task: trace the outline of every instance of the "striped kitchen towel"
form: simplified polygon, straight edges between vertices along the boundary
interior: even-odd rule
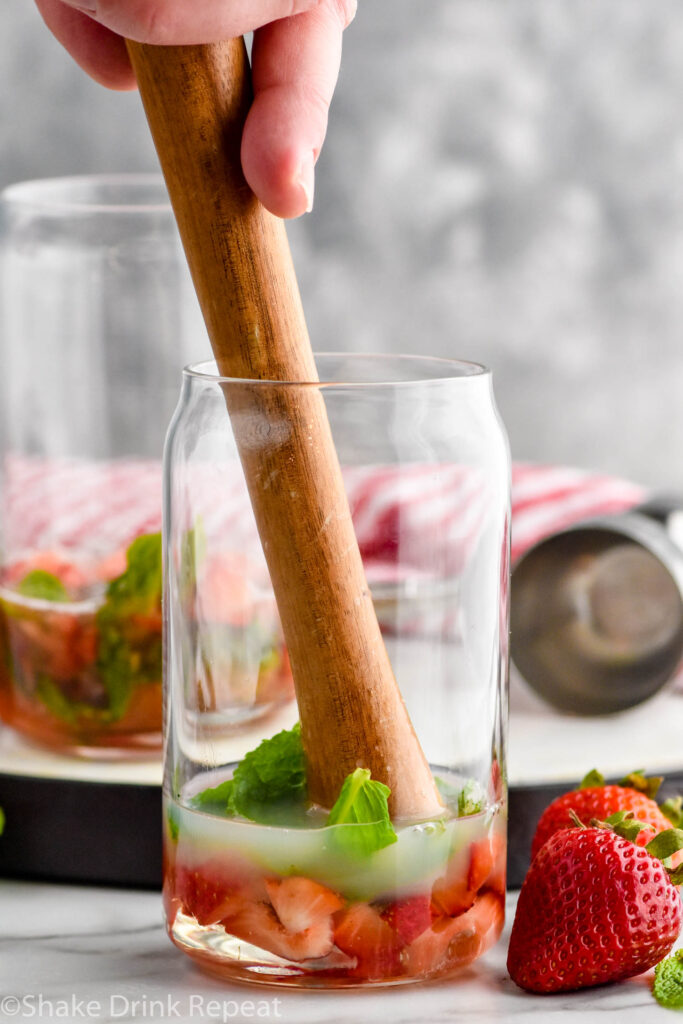
[[[0,508],[5,559],[31,550],[56,549],[102,557],[129,544],[137,535],[161,529],[161,465],[156,461],[134,460],[97,461],[9,457],[5,460]],[[486,490],[477,471],[467,467],[429,465],[369,466],[345,470],[345,478],[357,536],[366,563],[388,568],[399,561],[447,576],[457,572],[478,534],[486,506]],[[624,511],[645,499],[645,489],[620,478],[573,468],[515,463],[512,472],[512,561],[540,539],[585,518]],[[227,466],[193,467],[183,494],[191,514],[201,513],[207,534],[224,537],[228,544],[240,548],[258,543],[248,497],[238,463]]]

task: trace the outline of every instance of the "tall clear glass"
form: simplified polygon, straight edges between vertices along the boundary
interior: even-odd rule
[[[161,732],[161,455],[165,431],[177,397],[177,376],[191,352],[209,350],[161,176],[122,175],[56,179],[21,183],[7,188],[0,198],[1,233],[0,382],[0,716],[25,736],[54,748],[91,755],[160,748]]]
[[[164,899],[170,937],[178,947],[210,970],[232,978],[298,986],[340,986],[397,984],[450,975],[485,952],[502,931],[505,893],[509,477],[508,444],[494,403],[490,372],[474,364],[419,357],[319,355],[320,383],[249,382],[254,389],[321,389],[332,428],[370,588],[394,672],[443,801],[443,812],[430,821],[390,821],[384,789],[363,770],[363,756],[332,809],[308,802],[296,702],[284,698],[288,669],[275,604],[227,409],[243,382],[218,377],[213,363],[187,368],[166,443],[164,481],[165,652]],[[257,429],[259,444],[277,446],[283,423]],[[243,709],[265,704],[259,723],[245,723]],[[228,568],[231,585],[216,582]]]

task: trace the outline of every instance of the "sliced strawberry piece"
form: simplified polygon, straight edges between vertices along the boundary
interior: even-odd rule
[[[434,883],[432,890],[432,902],[437,913],[453,916],[464,913],[472,906],[476,896],[476,890],[469,889],[468,878],[471,873],[471,864],[465,869],[461,856],[456,855],[451,858],[447,866],[446,873]]]
[[[288,931],[278,918],[271,904],[260,901],[247,903],[236,914],[223,922],[226,929],[231,934],[275,955],[297,962],[324,957],[333,950],[333,932],[331,915],[327,915],[308,928],[297,932]]]
[[[212,860],[192,867],[179,863],[176,868],[174,897],[178,899],[185,913],[194,916],[198,923],[203,926],[214,924],[238,912],[251,896],[249,881],[244,872],[238,868],[232,870],[224,861]]]
[[[432,892],[432,901],[436,911],[451,916],[456,916],[465,912],[471,907],[480,889],[486,884],[504,892],[505,866],[505,844],[500,837],[491,835],[475,841],[470,846],[466,876],[461,859],[452,857],[445,874],[435,882]],[[495,887],[493,883],[493,876],[494,870],[496,874]]]
[[[477,892],[484,884],[493,869],[493,852],[491,842],[488,836],[480,840],[473,842],[470,847],[470,857],[467,881],[468,890]]]
[[[393,902],[382,911],[381,916],[392,928],[402,943],[406,945],[410,943],[432,925],[431,903],[429,894],[421,894]]]
[[[506,886],[507,862],[507,845],[504,837],[494,832],[490,838],[493,860],[492,870],[486,880],[486,886],[504,897]]]
[[[487,892],[476,899],[468,911],[455,918],[440,918],[403,951],[402,957],[407,973],[412,977],[428,977],[464,966],[472,962],[490,947],[499,935],[504,923],[504,913],[502,899],[496,894]]]
[[[347,954],[356,958],[357,966],[348,973],[368,980],[380,980],[394,976],[400,972],[400,956],[401,942],[391,926],[382,918],[376,909],[365,903],[356,903],[337,916],[334,934],[334,941],[337,947]]]
[[[301,932],[323,921],[344,906],[345,902],[339,895],[322,885],[305,877],[289,877],[281,880],[275,879],[265,881],[267,891],[279,920],[288,931],[296,933]]]

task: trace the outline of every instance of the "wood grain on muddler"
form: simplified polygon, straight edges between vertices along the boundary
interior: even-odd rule
[[[249,190],[240,168],[241,133],[251,99],[249,70],[243,39],[203,46],[161,47],[129,43],[129,51],[220,373],[246,382],[226,384],[225,393],[263,547],[269,567],[291,661],[308,764],[310,796],[325,807],[334,803],[345,775],[362,765],[391,787],[392,816],[427,817],[441,807],[430,772],[397,687],[376,618],[359,551],[322,394],[318,386],[255,385],[248,380],[315,382],[317,376],[283,222],[268,213]]]

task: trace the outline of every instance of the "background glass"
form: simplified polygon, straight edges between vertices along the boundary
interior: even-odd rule
[[[2,192],[1,336],[3,373],[0,382],[1,495],[0,624],[0,713],[7,723],[46,745],[81,752],[159,747],[161,718],[161,479],[160,458],[164,433],[174,402],[178,367],[207,343],[162,179],[154,174],[45,180],[14,185]]]

